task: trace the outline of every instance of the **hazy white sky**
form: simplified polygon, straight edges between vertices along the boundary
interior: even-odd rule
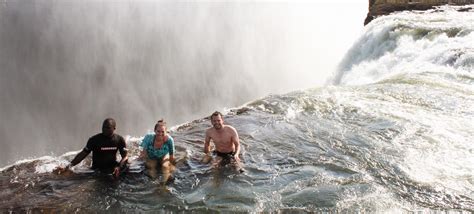
[[[288,42],[287,47],[289,56],[288,65],[293,72],[287,72],[289,84],[288,87],[295,89],[311,87],[324,84],[326,80],[332,73],[346,52],[361,34],[364,27],[363,23],[368,11],[368,0],[340,0],[326,1],[318,0],[316,1],[299,1],[288,3],[287,8],[290,11],[287,32],[291,38]],[[300,78],[293,78],[297,76]]]

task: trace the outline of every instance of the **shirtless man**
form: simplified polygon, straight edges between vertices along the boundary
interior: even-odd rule
[[[203,158],[203,162],[208,163],[210,162],[212,158],[210,154],[210,145],[211,139],[214,144],[215,148],[213,152],[218,158],[218,162],[225,164],[229,163],[233,160],[239,168],[240,160],[239,156],[240,152],[240,146],[239,137],[237,132],[235,128],[229,125],[224,125],[221,113],[216,111],[211,116],[211,123],[213,127],[206,130],[205,135],[205,140],[204,149],[205,157]]]

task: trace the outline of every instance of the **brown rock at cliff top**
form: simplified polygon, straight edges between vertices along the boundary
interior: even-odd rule
[[[369,24],[367,23],[380,16],[389,14],[396,11],[413,10],[426,10],[434,8],[434,6],[444,5],[448,4],[453,5],[463,5],[474,4],[474,0],[369,0],[369,11],[363,25]]]

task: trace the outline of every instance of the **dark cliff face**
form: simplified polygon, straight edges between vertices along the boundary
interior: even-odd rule
[[[371,21],[379,16],[386,15],[396,11],[413,10],[425,10],[432,9],[436,6],[448,4],[455,5],[463,5],[474,4],[474,0],[444,0],[446,1],[440,0],[435,1],[433,0],[369,0],[369,11],[363,25],[367,25]]]

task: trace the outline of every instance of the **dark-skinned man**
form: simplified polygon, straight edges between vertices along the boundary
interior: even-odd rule
[[[125,169],[128,158],[127,154],[126,143],[123,137],[115,133],[116,128],[116,124],[115,120],[111,118],[108,118],[103,121],[102,128],[102,132],[91,137],[82,151],[78,153],[72,161],[65,167],[58,166],[56,170],[59,174],[69,170],[69,168],[78,164],[79,163],[92,152],[92,169],[95,170],[106,173],[112,173],[117,178],[121,171]],[[120,162],[117,162],[116,155],[119,151],[122,158]]]

